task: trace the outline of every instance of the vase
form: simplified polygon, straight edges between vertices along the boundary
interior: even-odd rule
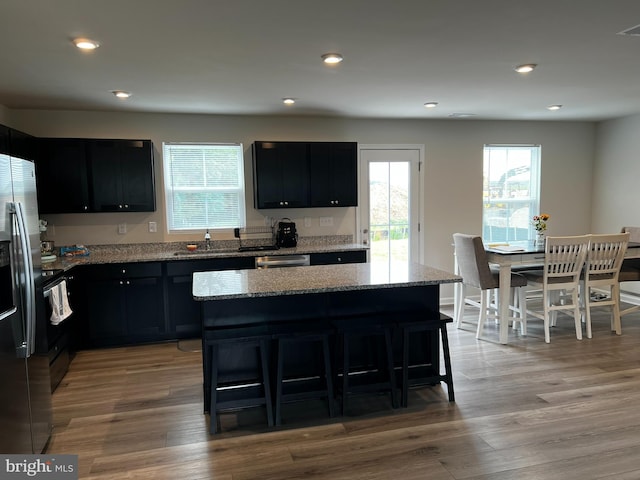
[[[545,243],[545,236],[543,232],[537,232],[536,235],[534,242],[534,245],[537,247],[544,247]]]

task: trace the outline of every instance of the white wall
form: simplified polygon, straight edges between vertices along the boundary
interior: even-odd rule
[[[116,138],[150,138],[155,144],[157,165],[158,211],[150,214],[123,213],[101,214],[50,215],[47,219],[55,225],[55,234],[52,238],[57,244],[82,243],[88,244],[175,241],[177,237],[163,234],[165,227],[161,156],[162,141],[204,141],[243,142],[246,159],[248,224],[261,224],[264,215],[292,217],[295,221],[307,216],[314,217],[314,226],[306,232],[300,220],[301,235],[355,234],[355,208],[259,211],[253,210],[250,146],[254,140],[356,141],[365,144],[425,144],[425,263],[438,268],[452,270],[451,235],[456,232],[481,233],[482,149],[485,143],[542,144],[541,209],[551,215],[548,234],[576,234],[591,231],[591,191],[593,176],[595,124],[586,122],[526,122],[455,120],[387,120],[276,116],[232,116],[17,110],[10,113],[15,127],[38,136]],[[334,216],[334,228],[317,227],[317,216]],[[160,234],[147,234],[147,221],[158,221]],[[130,228],[126,235],[117,235],[117,223],[127,223]]]
[[[592,225],[594,233],[604,233],[617,232],[624,226],[640,226],[640,115],[636,115],[600,123],[597,128],[597,140],[596,159],[594,168],[593,201],[592,213],[593,221]]]

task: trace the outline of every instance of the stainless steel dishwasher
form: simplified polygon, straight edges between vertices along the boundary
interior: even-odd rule
[[[255,266],[257,269],[290,267],[301,266],[310,266],[310,255],[273,255],[271,256],[263,256],[255,258]]]

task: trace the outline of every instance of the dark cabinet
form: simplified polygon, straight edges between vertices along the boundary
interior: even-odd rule
[[[309,150],[310,194],[310,207],[336,207],[357,206],[357,151],[355,142],[333,142],[319,143],[310,143]]]
[[[253,149],[254,189],[254,200],[256,208],[296,208],[308,206],[309,202],[308,144],[304,142],[254,142]]]
[[[335,207],[357,205],[357,144],[353,142],[270,142],[260,141],[253,144],[254,204],[257,209],[276,208]]]
[[[89,329],[88,330],[88,346],[99,346],[131,344],[162,340],[166,335],[163,294],[162,262],[146,263],[97,265],[90,268],[85,277],[85,288]]]
[[[155,188],[153,150],[151,142],[147,140],[93,140],[88,143],[88,150],[90,170],[90,184],[92,192],[92,210],[98,212],[112,212],[123,211],[138,212],[155,211]]]
[[[37,153],[37,137],[35,137],[26,133],[10,128],[9,131],[9,151],[10,155],[21,158],[31,160],[35,160]]]
[[[215,271],[254,268],[255,262],[254,257],[237,257],[216,259],[167,262],[167,275],[168,325],[173,339],[196,338],[201,336],[201,302],[193,300],[192,285],[192,276],[194,272],[203,271]]]
[[[109,140],[93,139],[41,138],[38,142],[39,146],[36,165],[39,194],[39,208],[41,213],[125,212],[138,212],[155,211],[155,183],[153,149],[152,142],[148,140]]]
[[[3,126],[5,125],[0,125],[0,154],[9,154],[9,127]]]
[[[314,253],[310,255],[310,265],[323,265],[347,263],[366,263],[367,252],[364,250],[357,250],[353,251],[334,252],[318,253]]]
[[[40,213],[80,213],[90,211],[90,204],[86,139],[43,138],[39,140],[39,151],[36,162],[36,167],[38,182],[38,189],[39,209]]]

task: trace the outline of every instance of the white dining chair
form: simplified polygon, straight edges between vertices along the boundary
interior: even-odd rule
[[[619,283],[630,282],[640,282],[640,258],[632,258],[623,260],[618,279]],[[622,233],[630,233],[629,242],[635,242],[640,243],[640,227],[622,227]],[[620,315],[621,317],[630,313],[637,312],[640,308],[640,304],[634,304],[620,311]]]
[[[480,309],[477,326],[476,338],[480,339],[487,317],[498,319],[497,306],[490,301],[491,291],[499,289],[499,272],[491,270],[486,254],[484,245],[480,236],[457,233],[453,235],[456,257],[459,273],[463,280],[460,289],[460,293],[457,297],[456,315],[455,322],[457,328],[461,328],[465,304],[474,306]],[[510,286],[514,291],[514,298],[517,292],[517,299],[510,308],[518,313],[521,321],[523,335],[526,335],[526,325],[525,320],[526,304],[525,289],[527,282],[525,278],[518,274],[512,273]],[[480,290],[480,303],[468,296],[468,286]]]
[[[629,239],[629,233],[621,233],[619,234],[595,234],[590,236],[590,244],[587,256],[585,269],[581,279],[581,302],[584,308],[587,338],[592,338],[591,319],[591,308],[609,306],[611,310],[611,330],[621,335],[620,307],[619,274]]]
[[[589,234],[580,236],[545,237],[545,256],[543,269],[519,272],[527,279],[529,285],[537,290],[542,289],[542,312],[528,308],[527,314],[544,320],[545,343],[550,343],[550,325],[555,325],[558,311],[563,311],[573,315],[575,324],[576,337],[582,340],[582,331],[579,294],[580,276],[585,264],[590,238]]]

